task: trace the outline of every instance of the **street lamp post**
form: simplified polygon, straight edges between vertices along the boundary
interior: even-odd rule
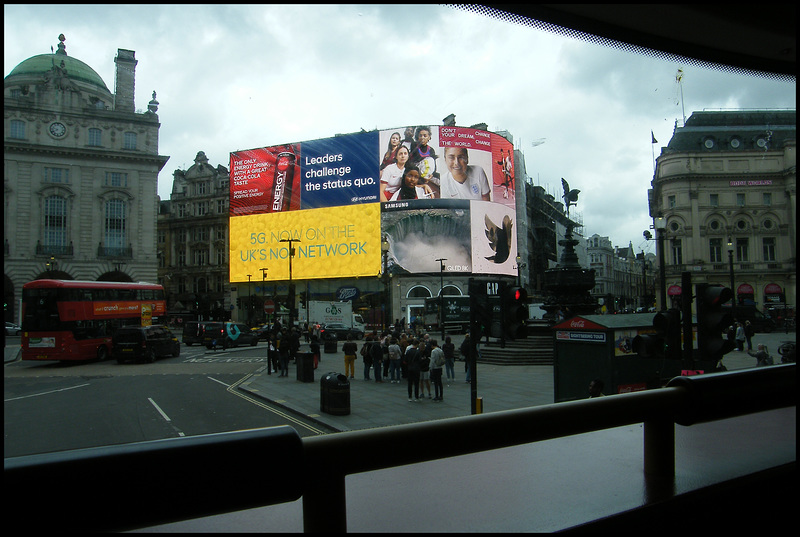
[[[665,266],[664,237],[666,230],[666,219],[662,216],[655,217],[655,224],[657,243],[659,258],[660,292],[660,307],[661,311],[665,311],[667,308],[666,287]]]
[[[388,273],[388,254],[390,245],[385,235],[382,239],[381,245],[383,261],[383,270],[382,277],[384,288],[383,321],[383,331],[387,330],[387,326],[391,324],[392,311],[391,306],[389,286],[390,282],[390,276]]]
[[[247,274],[248,280],[248,300],[246,309],[247,313],[247,322],[249,326],[252,322],[252,312],[251,314],[252,309],[251,288],[251,274]]]
[[[517,278],[518,282],[518,287],[522,287],[522,270],[528,265],[525,263],[521,263],[521,256],[517,255],[516,258],[517,267],[518,274]]]
[[[440,300],[439,309],[439,320],[441,328],[441,334],[442,342],[444,342],[445,336],[444,310],[443,301],[443,284],[444,262],[448,259],[444,258],[435,260],[440,262],[440,287],[439,296]]]
[[[262,291],[264,295],[264,304],[266,301],[266,293],[265,282],[268,269],[268,268],[265,267],[260,269],[262,272]],[[266,311],[264,311],[264,324],[267,324],[266,313]],[[263,306],[262,305],[262,310],[264,310]]]
[[[732,295],[731,313],[735,321],[736,318],[735,309],[736,303],[736,299],[734,283],[734,264],[733,260],[734,248],[733,242],[730,236],[727,244],[728,248],[729,266],[730,286],[733,297]]]
[[[301,242],[297,239],[287,238],[289,239],[280,239],[280,242],[285,242],[289,244],[289,290],[288,294],[289,308],[289,318],[288,323],[291,331],[293,327],[295,303],[295,294],[294,285],[292,282],[292,260],[294,253],[293,242]]]

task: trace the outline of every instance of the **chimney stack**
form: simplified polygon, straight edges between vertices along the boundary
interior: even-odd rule
[[[115,101],[114,110],[133,113],[135,112],[134,96],[135,80],[135,69],[138,62],[135,58],[135,52],[130,50],[118,49],[118,53],[115,59],[116,67],[115,92]]]

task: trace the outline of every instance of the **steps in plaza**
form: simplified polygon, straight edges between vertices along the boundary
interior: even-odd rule
[[[506,341],[503,348],[498,340],[491,340],[487,345],[483,339],[480,348],[480,356],[477,362],[498,365],[553,365],[554,359],[554,347],[552,333],[549,329],[545,330],[529,328],[528,338],[512,341]]]

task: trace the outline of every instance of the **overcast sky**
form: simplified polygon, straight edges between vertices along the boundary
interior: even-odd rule
[[[677,123],[696,110],[728,108],[796,108],[796,85],[630,54],[456,9],[432,5],[151,6],[143,5],[4,5],[4,77],[22,60],[57,49],[59,33],[65,34],[67,53],[91,66],[114,92],[115,54],[120,47],[137,53],[135,108],[144,110],[156,90],[161,124],[159,153],[171,157],[159,176],[158,194],[169,200],[173,170],[191,167],[198,151],[204,151],[212,165],[228,166],[230,151],[331,137],[336,134],[423,124],[439,125],[452,112],[461,127],[485,122],[491,131],[508,130],[524,158],[531,180],[560,199],[562,177],[581,192],[577,206],[570,211],[583,215],[583,235],[609,236],[616,247],[633,243],[635,250],[655,251],[641,237],[652,223],[648,214],[647,191],[653,176],[653,160],[667,144]],[[681,86],[675,81],[678,69],[684,70]],[[651,130],[659,143],[651,144]]]

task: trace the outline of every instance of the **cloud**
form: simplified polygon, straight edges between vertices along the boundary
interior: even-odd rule
[[[227,165],[230,151],[329,137],[336,134],[417,124],[439,124],[444,116],[455,112],[459,126],[485,122],[491,130],[508,130],[523,153],[531,180],[559,198],[561,176],[583,192],[574,210],[583,215],[585,235],[609,236],[615,245],[638,244],[641,234],[652,223],[647,213],[647,193],[653,173],[653,158],[670,139],[676,122],[695,110],[719,107],[765,108],[796,107],[795,85],[694,67],[625,52],[448,7],[392,5],[137,5],[4,5],[4,74],[26,58],[49,52],[61,32],[67,36],[67,52],[94,68],[113,92],[115,53],[119,47],[136,51],[136,107],[143,110],[156,90],[161,124],[159,152],[171,158],[159,176],[159,195],[168,200],[174,169],[189,167],[198,151],[204,151],[213,165]],[[674,79],[678,68],[684,70],[682,89]],[[546,143],[532,148],[531,142],[543,137]],[[651,145],[650,131],[660,143]]]

